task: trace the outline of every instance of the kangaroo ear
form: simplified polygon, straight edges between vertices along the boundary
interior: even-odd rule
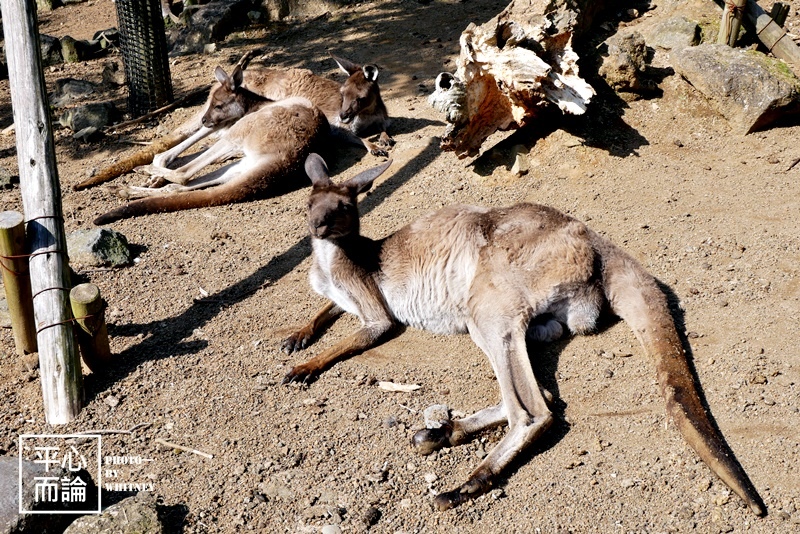
[[[231,76],[232,84],[231,88],[235,90],[241,87],[243,83],[243,71],[241,66],[237,65],[234,70]]]
[[[305,170],[312,182],[313,186],[327,185],[331,183],[328,173],[328,168],[323,158],[319,155],[315,153],[310,153],[307,157],[305,163]]]
[[[230,79],[226,72],[219,66],[217,66],[214,72],[216,80],[220,83],[224,85],[230,81]]]
[[[351,75],[360,70],[361,68],[360,66],[346,59],[331,54],[331,56],[343,72],[349,75]]]
[[[353,191],[356,195],[360,193],[368,191],[372,187],[374,180],[380,176],[391,164],[393,160],[389,160],[380,165],[364,171],[343,183],[342,185]]]
[[[377,65],[365,65],[362,70],[365,76],[368,81],[375,82],[377,81],[379,72]]]

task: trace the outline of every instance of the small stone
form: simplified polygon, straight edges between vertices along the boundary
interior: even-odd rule
[[[608,369],[605,369],[603,373],[604,377],[609,379],[613,377],[614,376],[614,372],[612,370]]]
[[[412,507],[412,500],[408,498],[404,498],[399,503],[401,508],[403,508],[407,509]]]
[[[337,525],[326,525],[321,528],[321,534],[341,534],[341,528]]]
[[[634,480],[629,478],[624,478],[620,483],[623,488],[628,488],[632,487],[636,484]]]
[[[363,517],[363,521],[367,526],[371,526],[377,524],[381,516],[381,511],[377,508],[371,505],[365,512]]]
[[[750,382],[753,384],[765,384],[767,383],[767,379],[764,375],[758,374],[757,374],[752,377],[751,376]]]
[[[711,484],[711,480],[705,477],[700,479],[696,482],[696,487],[699,492],[704,492],[708,490],[710,488]]]
[[[105,397],[104,402],[109,406],[113,408],[119,405],[120,401],[119,398],[113,395],[108,395],[110,396]]]
[[[727,493],[721,493],[713,497],[713,503],[718,506],[722,506],[726,504],[730,501],[730,493],[725,492]]]
[[[423,414],[426,428],[432,429],[441,428],[442,425],[450,421],[450,411],[448,406],[443,404],[437,404],[428,407],[424,410]]]
[[[436,481],[438,480],[438,476],[434,473],[433,472],[429,472],[424,475],[424,479],[427,483],[431,484]]]
[[[412,462],[410,462],[406,465],[406,469],[410,472],[414,472],[417,470],[417,466]]]

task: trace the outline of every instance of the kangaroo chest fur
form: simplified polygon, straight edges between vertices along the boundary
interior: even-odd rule
[[[368,279],[378,287],[382,306],[397,322],[441,334],[466,332],[470,316],[470,299],[474,298],[477,283],[488,288],[500,299],[513,294],[521,307],[533,301],[542,304],[531,311],[533,316],[547,312],[563,315],[562,302],[575,299],[575,287],[584,286],[593,274],[593,253],[585,235],[578,235],[586,227],[571,219],[551,220],[552,213],[536,211],[541,207],[522,205],[504,211],[471,206],[452,206],[426,216],[403,228],[383,241],[375,242],[361,237],[375,251],[363,253],[377,256],[374,269],[362,269],[357,277]],[[352,260],[344,250],[332,242],[313,239],[315,259],[311,275],[312,287],[347,311],[359,316],[364,323],[371,319],[360,304],[369,298],[377,298],[358,281],[352,280],[353,268],[341,268]],[[523,279],[531,280],[530,284],[509,286],[507,280],[520,280],[519,273],[524,273]],[[553,254],[566,261],[554,267],[551,262]],[[590,321],[597,317],[593,304]],[[549,283],[551,277],[558,278],[558,283]],[[503,302],[505,308],[513,303]],[[559,273],[549,272],[556,267]]]

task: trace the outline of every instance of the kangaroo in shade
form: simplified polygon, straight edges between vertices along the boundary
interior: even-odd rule
[[[379,241],[364,237],[359,232],[358,194],[368,190],[390,161],[337,185],[330,180],[323,158],[311,153],[304,166],[312,181],[307,220],[314,251],[310,279],[313,289],[330,300],[309,323],[288,337],[281,346],[288,354],[306,347],[317,331],[344,311],[357,315],[363,326],[335,346],[292,368],[283,382],[308,382],[337,361],[372,347],[398,323],[439,333],[467,333],[488,358],[496,375],[502,402],[461,419],[447,421],[440,429],[424,429],[413,435],[412,444],[421,455],[468,441],[479,431],[507,423],[508,431],[463,484],[434,498],[438,510],[450,509],[489,490],[512,460],[544,434],[554,421],[547,401],[548,393],[538,386],[525,340],[551,341],[561,336],[564,324],[572,334],[592,333],[605,306],[628,323],[654,362],[660,388],[670,417],[698,456],[758,515],[766,513],[762,500],[705,411],[665,297],[656,280],[628,254],[575,219],[547,206],[524,203],[505,208],[453,205],[426,215]]]
[[[153,179],[171,182],[161,187],[117,187],[121,196],[134,200],[118,208],[101,215],[94,220],[95,225],[103,225],[121,219],[145,214],[175,211],[192,208],[215,206],[256,198],[274,185],[285,185],[291,181],[303,182],[302,164],[311,150],[320,148],[329,131],[327,120],[320,110],[306,98],[294,97],[273,101],[241,88],[241,70],[237,69],[231,78],[218,66],[217,75],[222,87],[237,98],[227,100],[225,106],[210,106],[202,120],[210,128],[229,120],[232,124],[216,142],[185,165],[175,170],[150,164],[147,169]],[[197,176],[210,165],[239,157],[239,160],[203,175]],[[237,115],[242,118],[231,121]]]
[[[348,73],[348,78],[342,83],[315,75],[307,69],[246,68],[253,54],[249,53],[244,55],[234,67],[232,76],[236,78],[238,70],[242,72],[241,88],[270,100],[280,100],[294,96],[305,97],[322,111],[331,126],[331,135],[346,142],[366,148],[371,154],[388,158],[388,149],[395,143],[386,131],[390,121],[377,82],[379,69],[374,65],[362,66],[337,56],[331,56],[343,72]],[[219,138],[242,115],[208,125],[204,121],[209,111],[229,98],[228,89],[217,79],[202,110],[177,128],[173,133],[150,144],[100,171],[88,179],[74,186],[74,190],[82,190],[111,180],[138,167],[152,163],[158,167],[167,167],[180,155],[199,141],[209,136]],[[377,144],[358,136],[374,133],[381,133]]]

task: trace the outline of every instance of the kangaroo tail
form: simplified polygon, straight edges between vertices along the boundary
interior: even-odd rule
[[[268,166],[260,168],[253,175],[243,176],[226,183],[205,189],[168,193],[131,201],[115,209],[100,215],[93,221],[96,226],[104,225],[123,219],[149,214],[173,212],[187,209],[218,206],[254,199],[265,194],[270,194],[305,183],[306,178],[300,172],[302,159],[294,157],[272,161]],[[307,148],[299,154],[305,156]]]
[[[654,278],[630,256],[605,239],[595,234],[593,239],[595,248],[600,254],[602,265],[602,280],[606,296],[613,311],[629,324],[646,351],[655,362],[660,391],[666,402],[667,411],[686,441],[718,477],[743,499],[755,514],[761,516],[766,513],[765,506],[753,485],[722,436],[712,423],[704,407],[684,350],[667,303],[666,297]]]
[[[171,193],[131,201],[117,208],[98,216],[93,222],[98,226],[108,224],[123,219],[149,214],[173,212],[187,209],[216,206],[242,201],[247,196],[239,193],[230,183],[206,189]]]

